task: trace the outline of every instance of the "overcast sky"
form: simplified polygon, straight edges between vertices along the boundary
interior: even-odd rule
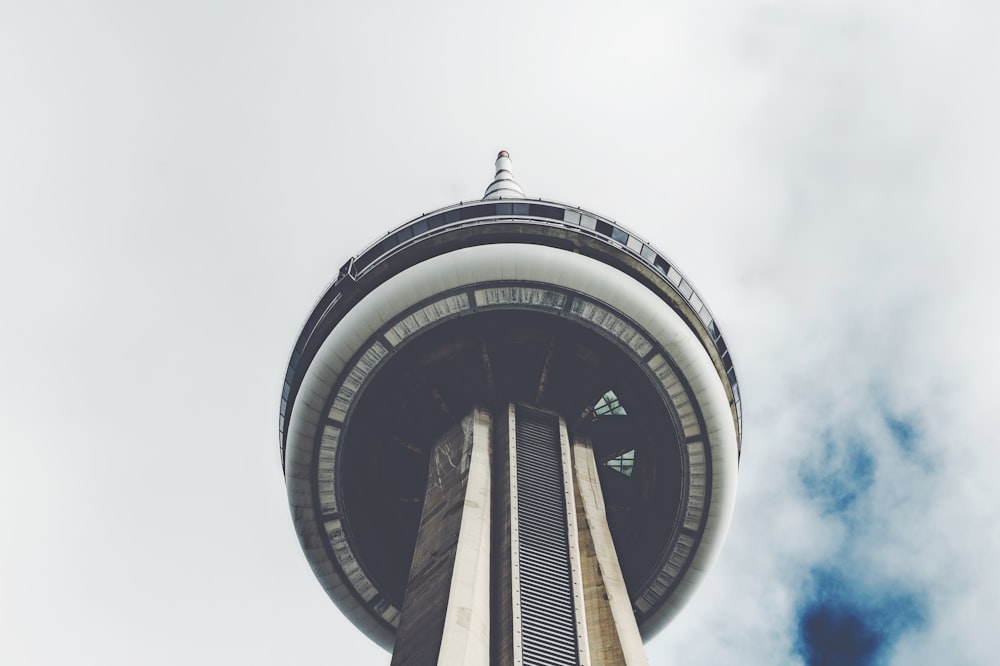
[[[1000,215],[1000,9],[994,1],[812,0],[627,3],[415,3],[0,0],[0,662],[8,664],[388,664],[389,657],[346,622],[317,584],[294,537],[279,464],[276,415],[285,365],[303,319],[342,263],[389,228],[437,207],[483,196],[498,149],[508,149],[526,194],[571,203],[608,216],[651,240],[685,270],[722,323],[741,380],[745,431],[735,520],[721,558],[690,606],[646,648],[653,666],[814,664],[833,642],[851,664],[995,664],[1000,542],[998,373]]]

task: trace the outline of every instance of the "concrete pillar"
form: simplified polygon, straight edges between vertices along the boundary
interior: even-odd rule
[[[607,522],[593,449],[585,439],[570,441],[564,418],[529,407],[511,404],[497,414],[494,424],[488,411],[478,408],[435,442],[431,452],[422,517],[392,660],[392,666],[466,665],[471,666],[528,666],[548,660],[585,666],[643,666],[648,664]]]
[[[428,470],[428,478],[419,530],[391,664],[395,666],[417,666],[465,664],[471,666],[490,666],[490,542],[491,484],[489,458],[491,423],[489,413],[477,408],[441,437],[432,447]]]
[[[586,440],[576,439],[572,444],[580,559],[586,602],[586,627],[592,664],[607,666],[644,666],[648,663],[608,525],[593,447]]]

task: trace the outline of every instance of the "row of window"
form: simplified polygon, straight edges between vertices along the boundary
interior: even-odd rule
[[[579,227],[609,240],[639,257],[659,273],[687,300],[706,327],[720,355],[734,395],[738,418],[741,422],[741,402],[732,361],[725,343],[707,307],[684,277],[657,251],[639,238],[610,222],[584,212],[547,204],[527,201],[501,201],[457,207],[419,219],[392,233],[357,257],[353,263],[354,274],[361,273],[388,252],[413,238],[437,228],[473,219],[500,217],[526,217],[547,219]],[[297,356],[312,330],[325,313],[320,305],[313,313],[296,347]],[[293,357],[286,380],[290,384],[295,374],[297,359]],[[287,396],[282,396],[281,419],[284,420]]]
[[[567,223],[593,232],[610,240],[640,257],[670,282],[691,305],[708,330],[722,359],[735,394],[737,389],[733,365],[724,341],[706,305],[683,276],[661,255],[650,245],[610,222],[584,212],[541,203],[522,201],[500,201],[463,206],[422,218],[394,232],[369,249],[355,260],[355,270],[361,272],[386,253],[412,238],[436,228],[468,220],[501,216],[542,218]]]

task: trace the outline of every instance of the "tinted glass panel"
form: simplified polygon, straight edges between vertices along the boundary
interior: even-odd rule
[[[703,307],[703,303],[700,297],[696,294],[691,294],[690,301],[693,307],[697,312]]]
[[[596,231],[602,235],[610,237],[612,232],[612,226],[608,223],[597,219],[596,226]]]
[[[595,403],[593,410],[595,417],[606,415],[625,415],[626,412],[619,399],[613,391],[609,390]]]
[[[631,476],[634,468],[635,449],[623,453],[620,457],[613,458],[606,463],[608,467],[627,476]]]
[[[539,204],[529,204],[529,214],[533,216],[542,217],[561,221],[563,218],[563,209]]]
[[[445,223],[452,223],[457,221],[461,219],[459,209],[454,209],[456,210],[451,210],[444,213],[444,219]]]
[[[628,242],[629,237],[627,233],[617,227],[613,227],[611,231],[611,235],[612,239],[620,243],[625,244]]]
[[[513,215],[529,215],[529,207],[527,203],[513,203]]]
[[[380,243],[358,258],[356,263],[362,268],[364,268],[371,264],[381,253],[381,249],[382,243]]]
[[[495,205],[487,204],[481,204],[459,209],[460,218],[464,220],[468,219],[491,216],[495,214]]]
[[[513,215],[513,204],[509,203],[496,203],[496,215]]]

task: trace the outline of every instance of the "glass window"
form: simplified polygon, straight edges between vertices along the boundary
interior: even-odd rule
[[[564,209],[540,204],[529,204],[529,214],[533,216],[541,217],[560,221],[563,220]]]
[[[360,257],[358,258],[357,263],[363,268],[365,268],[373,262],[382,252],[382,247],[384,242],[380,243]]]
[[[682,279],[678,271],[670,266],[667,272],[667,277],[670,282],[676,286],[679,285]]]
[[[719,333],[714,321],[710,319],[710,320],[705,323],[711,336],[713,340],[717,340],[719,336]]]
[[[460,220],[460,209],[453,209],[455,210],[448,211],[444,213],[444,223],[449,224]]]
[[[423,233],[428,230],[428,220],[421,220],[413,225],[413,232],[415,236]]]
[[[652,263],[655,263],[657,258],[658,258],[656,253],[651,247],[647,245],[643,245],[640,251],[640,254],[643,258]]]
[[[496,204],[496,215],[504,215],[508,216],[513,214],[513,205],[510,203],[502,202]]]
[[[593,410],[595,416],[616,415],[625,415],[626,412],[615,393],[609,389],[595,404]]]
[[[629,236],[626,232],[617,227],[613,227],[611,231],[611,235],[612,239],[624,245],[628,242]]]
[[[564,210],[564,221],[568,222],[572,224],[579,224],[581,215],[578,211]]]
[[[581,213],[580,222],[580,226],[591,230],[595,230],[597,222],[596,218]]]
[[[513,203],[513,215],[529,215],[529,208],[527,203]]]
[[[693,292],[692,288],[686,281],[682,279],[678,288],[683,296],[688,299],[692,296]]]
[[[460,218],[463,220],[482,217],[488,217],[494,215],[496,210],[495,205],[489,204],[479,204],[459,209]]]
[[[606,463],[608,467],[629,477],[632,475],[634,469],[635,449],[628,451],[617,457],[613,458]]]
[[[601,234],[607,237],[611,236],[613,229],[611,224],[602,220],[598,220],[596,226],[596,231]]]

